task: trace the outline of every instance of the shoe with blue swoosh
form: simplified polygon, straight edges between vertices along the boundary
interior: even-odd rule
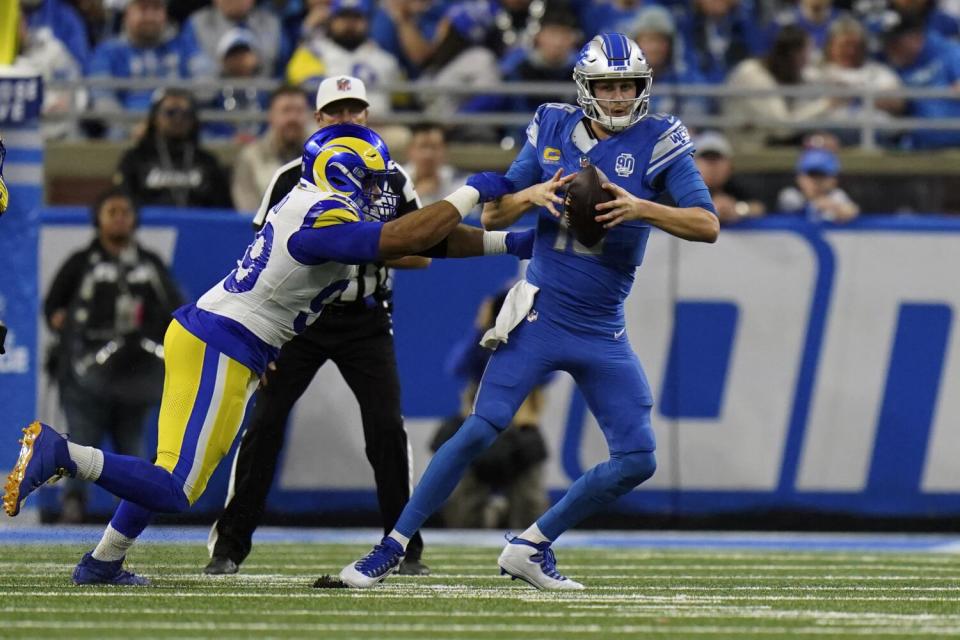
[[[519,579],[540,590],[584,590],[583,585],[560,574],[556,567],[556,558],[549,542],[535,543],[516,537],[508,538],[508,542],[499,557],[498,562],[502,575],[510,575],[512,579]]]
[[[7,514],[12,517],[18,514],[24,501],[29,494],[47,482],[55,482],[65,475],[74,476],[77,470],[76,465],[70,460],[66,438],[48,426],[37,421],[23,429],[24,437],[20,440],[21,448],[16,464],[8,476],[4,487],[3,506]]]

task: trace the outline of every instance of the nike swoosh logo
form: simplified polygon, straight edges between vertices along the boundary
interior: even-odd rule
[[[614,337],[615,339],[619,339],[624,333],[626,328],[622,328],[621,330],[614,332]]]

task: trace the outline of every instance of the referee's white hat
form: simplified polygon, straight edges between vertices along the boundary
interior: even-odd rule
[[[348,76],[333,76],[325,79],[321,82],[316,95],[316,107],[318,111],[333,102],[346,99],[354,99],[362,102],[369,106],[365,85],[359,78]]]

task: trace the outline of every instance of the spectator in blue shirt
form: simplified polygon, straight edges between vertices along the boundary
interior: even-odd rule
[[[746,11],[742,11],[738,0],[695,0],[693,12],[681,21],[679,30],[684,42],[684,51],[689,67],[701,74],[708,83],[722,83],[731,67],[748,58],[762,55],[767,47],[761,27]]]
[[[670,12],[662,6],[651,6],[642,10],[633,21],[623,26],[623,31],[634,38],[640,47],[653,71],[653,79],[657,86],[657,91],[650,97],[650,111],[674,114],[686,119],[689,115],[705,115],[710,109],[707,99],[696,97],[680,97],[673,95],[671,87],[675,85],[703,84],[705,80],[699,73],[687,66],[682,53],[682,47],[678,41],[675,22]]]
[[[438,0],[386,0],[374,12],[371,24],[371,37],[384,49],[398,58],[410,78],[419,77],[421,67],[427,60],[431,51],[431,43],[435,37],[439,23],[447,8],[445,3]]]
[[[31,31],[43,27],[49,27],[57,39],[64,43],[67,50],[75,58],[81,69],[86,69],[90,54],[89,38],[84,20],[79,13],[70,3],[63,0],[20,0],[20,4],[27,19],[27,24]]]
[[[165,0],[131,0],[124,11],[124,30],[122,35],[106,41],[95,49],[87,75],[96,77],[146,79],[167,79],[188,78],[210,73],[210,62],[191,40],[178,36],[174,28],[168,24]],[[123,109],[146,112],[150,105],[153,89],[123,90],[97,89],[94,93],[95,106],[99,108]],[[113,130],[112,135],[120,135],[123,131]]]
[[[633,19],[646,3],[642,0],[575,0],[572,5],[577,13],[582,30],[588,39],[599,33],[616,30],[620,25]]]
[[[884,50],[885,60],[898,74],[903,84],[909,87],[936,88],[953,88],[955,96],[939,98],[914,98],[907,101],[906,115],[918,118],[960,118],[960,45],[929,32],[922,21],[915,19],[904,19],[891,26],[884,37]],[[960,146],[960,131],[918,129],[911,132],[904,141],[905,146],[918,149],[927,149]]]
[[[909,20],[914,19],[921,21],[925,26],[928,32],[947,38],[957,38],[960,34],[960,20],[953,16],[939,9],[936,5],[935,0],[891,0],[891,6],[901,19]]]
[[[775,30],[789,24],[795,25],[805,31],[809,36],[816,53],[813,57],[815,62],[819,62],[819,53],[824,50],[828,37],[828,32],[831,24],[843,13],[835,8],[832,0],[800,0],[795,7],[786,10],[777,16]]]

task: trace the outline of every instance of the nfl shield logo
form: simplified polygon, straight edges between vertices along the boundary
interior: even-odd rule
[[[351,88],[351,82],[349,78],[339,78],[337,81],[337,91],[349,91]]]
[[[615,166],[615,170],[618,176],[623,177],[628,177],[634,172],[635,164],[635,160],[633,155],[626,153],[621,153],[616,159]]]

